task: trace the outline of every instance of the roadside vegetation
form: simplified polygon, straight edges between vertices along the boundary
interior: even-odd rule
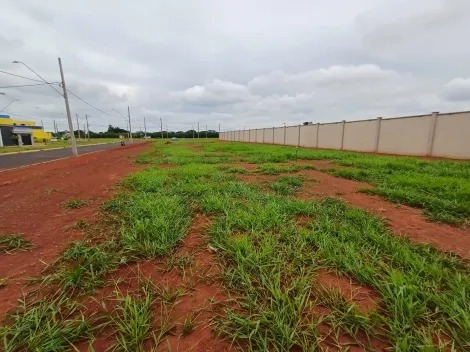
[[[180,142],[168,144],[158,143],[137,161],[150,167],[129,176],[121,182],[122,191],[102,207],[104,220],[100,227],[82,226],[87,239],[72,243],[59,260],[46,269],[42,277],[35,280],[39,287],[32,297],[26,297],[0,330],[0,337],[6,351],[27,350],[66,351],[79,340],[93,340],[104,328],[114,340],[113,350],[140,351],[146,346],[163,347],[166,336],[175,331],[176,322],[171,320],[171,313],[183,295],[190,294],[191,287],[182,290],[137,276],[138,289],[131,292],[121,289],[121,280],[112,274],[132,263],[157,259],[165,262],[169,271],[175,268],[181,271],[193,260],[190,256],[175,256],[173,252],[185,238],[197,213],[211,219],[211,224],[205,235],[221,269],[220,282],[230,299],[213,316],[212,324],[215,332],[241,350],[254,351],[308,351],[347,350],[355,345],[369,350],[387,349],[398,351],[468,351],[470,347],[470,266],[456,255],[441,252],[434,247],[416,244],[392,233],[382,221],[364,210],[349,206],[345,202],[330,198],[314,201],[297,199],[295,195],[307,178],[296,173],[309,167],[301,164],[281,165],[274,163],[295,160],[295,149],[208,141],[196,145]],[[297,157],[307,159],[330,159],[347,169],[364,170],[371,179],[381,163],[388,166],[383,186],[390,191],[401,164],[408,166],[411,183],[418,182],[410,158],[393,158],[370,165],[357,154],[349,153],[341,159],[319,150],[317,155],[301,149]],[[324,285],[320,273],[324,271],[330,271],[374,292],[374,306],[367,309],[340,290]],[[423,174],[441,173],[441,177],[452,178],[450,170],[455,170],[463,190],[465,163],[450,163],[446,177],[442,166],[425,166],[433,162],[418,160]],[[275,175],[269,185],[242,182],[239,177],[251,172],[242,167],[230,165],[243,160],[260,164],[252,175]],[[99,302],[100,312],[87,312],[85,301],[102,287],[112,288],[112,293]],[[189,311],[181,323],[180,339],[190,335],[197,326],[196,313]],[[174,164],[172,168],[160,168],[159,164]],[[462,224],[463,214],[457,223]]]

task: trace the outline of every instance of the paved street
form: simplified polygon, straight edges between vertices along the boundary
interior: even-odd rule
[[[34,152],[28,152],[15,154],[1,155],[0,153],[0,171],[4,170],[38,163],[68,157],[72,155],[71,148],[64,148],[62,149],[46,150]],[[104,144],[78,147],[79,155],[101,150],[103,150],[118,147],[120,143],[112,143],[108,144]]]

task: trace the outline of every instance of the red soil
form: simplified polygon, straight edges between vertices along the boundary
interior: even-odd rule
[[[184,295],[179,297],[170,315],[170,320],[174,327],[159,345],[158,351],[174,350],[179,351],[230,351],[234,350],[227,342],[214,336],[210,324],[210,320],[214,313],[227,298],[216,282],[208,282],[202,279],[205,273],[215,277],[220,269],[215,265],[214,254],[208,250],[206,240],[202,235],[207,227],[209,220],[204,216],[197,214],[191,228],[183,243],[176,252],[167,256],[183,256],[188,255],[192,257],[192,273],[188,266],[184,273],[174,269],[168,272],[163,272],[164,263],[153,260],[142,263],[135,263],[119,270],[111,276],[114,280],[120,280],[119,289],[123,295],[135,293],[139,288],[139,277],[149,280],[160,287],[169,287],[173,290],[180,289],[185,291]],[[107,286],[99,291],[94,299],[89,299],[86,304],[89,313],[101,311],[102,307],[97,301],[105,301],[108,308],[115,303],[114,286]],[[93,345],[95,351],[104,351],[113,346],[115,338],[109,328],[100,333]],[[182,328],[185,318],[193,312],[195,319],[195,330],[186,336],[182,336]],[[158,336],[161,317],[161,303],[154,305],[154,323],[156,336]],[[84,341],[76,346],[81,351],[88,351],[88,342]],[[149,339],[145,349],[151,351],[153,343]]]
[[[362,314],[366,314],[368,311],[373,310],[377,307],[376,301],[378,297],[374,290],[370,288],[362,286],[362,285],[344,276],[337,276],[334,272],[323,269],[320,269],[317,273],[316,279],[323,285],[328,288],[340,290],[345,298],[350,302],[354,303]]]
[[[55,261],[69,241],[82,238],[81,231],[71,228],[79,218],[91,222],[100,204],[111,197],[113,193],[112,188],[117,181],[129,173],[138,170],[139,166],[133,165],[134,156],[146,150],[149,145],[141,143],[80,156],[46,163],[16,170],[2,172],[0,187],[2,210],[0,214],[0,234],[22,234],[23,238],[32,242],[35,247],[30,251],[16,252],[10,255],[0,254],[0,278],[8,278],[8,286],[1,288],[0,314],[2,318],[8,310],[14,307],[22,292],[28,290],[25,284],[25,278],[39,275],[46,265]],[[91,201],[89,205],[79,209],[66,210],[62,204],[72,198],[87,199]]]

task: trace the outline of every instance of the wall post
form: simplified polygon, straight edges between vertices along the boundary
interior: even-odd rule
[[[298,128],[298,140],[297,147],[301,146],[300,145],[301,131],[301,125],[299,125]]]
[[[430,117],[430,124],[428,134],[428,139],[426,156],[430,156],[432,155],[434,142],[437,119],[439,112],[433,112],[431,116]]]
[[[319,135],[320,123],[317,123],[316,138],[316,143],[315,148],[318,148],[319,142]]]
[[[251,128],[249,131],[249,141],[247,142],[251,142]]]
[[[286,145],[286,127],[284,124],[284,145]]]
[[[273,134],[272,144],[276,144],[274,142],[275,128],[276,127],[273,127],[273,131],[272,136]]]
[[[344,141],[345,127],[346,120],[342,120],[342,133],[341,142],[341,146],[340,150],[343,150],[344,145]]]
[[[379,147],[380,137],[381,127],[382,117],[378,117],[377,120],[376,131],[375,144],[374,149],[374,153],[378,153]]]
[[[265,144],[265,128],[263,128],[263,144]]]

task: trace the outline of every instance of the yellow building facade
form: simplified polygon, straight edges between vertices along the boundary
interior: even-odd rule
[[[42,142],[45,138],[48,142],[52,137],[52,133],[43,131],[42,126],[37,126],[35,122],[32,121],[16,120],[12,118],[8,115],[0,115],[0,125],[22,126],[26,126],[30,127],[33,131],[33,138],[38,142]]]

